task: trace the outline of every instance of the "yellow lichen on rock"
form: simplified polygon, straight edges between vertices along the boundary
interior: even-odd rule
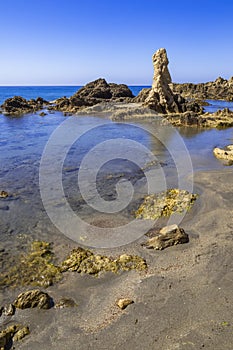
[[[149,219],[154,220],[165,216],[169,216],[175,213],[178,214],[190,209],[198,195],[190,193],[186,190],[174,189],[170,189],[157,194],[149,195],[145,197],[143,202],[140,206],[135,213],[135,217],[139,219]]]

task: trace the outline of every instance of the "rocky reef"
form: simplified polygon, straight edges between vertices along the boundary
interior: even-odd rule
[[[135,213],[135,217],[141,219],[146,219],[155,220],[159,218],[165,216],[163,217],[169,216],[173,214],[178,214],[190,209],[194,202],[197,198],[197,194],[192,194],[185,190],[175,189],[169,189],[169,190],[161,192],[157,194],[153,194],[146,196],[141,204]]]
[[[168,68],[168,63],[169,63],[166,50],[164,48],[160,48],[152,57],[154,70],[153,83],[151,89],[142,91],[138,96],[137,101],[144,101],[144,105],[156,111],[156,112],[165,114],[172,113],[183,113],[187,111],[192,111],[198,113],[202,111],[202,109],[197,103],[193,102],[186,101],[181,95],[176,94],[171,90],[170,85],[172,81]]]
[[[182,83],[184,84],[173,83],[171,86],[173,92],[181,95],[185,98],[199,99],[203,100],[207,99],[220,100],[233,101],[233,76],[228,80],[221,78],[223,77],[218,77],[215,81],[211,82],[194,84],[195,83]]]
[[[33,99],[27,100],[24,98],[20,96],[15,96],[11,98],[9,98],[0,106],[3,113],[7,115],[12,115],[16,116],[28,113],[32,113],[42,109],[45,105],[49,105],[47,101],[40,97],[36,98],[38,99]]]
[[[72,96],[69,98],[64,97],[58,99],[54,101],[54,105],[49,108],[52,109],[70,113],[75,113],[84,107],[88,107],[93,106],[100,103],[107,102],[130,102],[134,96],[131,91],[127,86],[123,84],[107,83],[105,79],[100,78],[87,84],[79,90]]]

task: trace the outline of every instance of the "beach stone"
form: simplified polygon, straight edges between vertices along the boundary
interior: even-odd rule
[[[3,190],[1,191],[0,192],[0,198],[7,198],[9,196],[8,192],[7,192]]]
[[[217,158],[229,161],[233,161],[233,145],[229,145],[227,146],[223,149],[219,148],[214,148],[213,152],[216,158]]]
[[[172,83],[170,74],[168,68],[169,61],[168,60],[166,49],[162,48],[155,52],[152,58],[154,70],[153,80],[152,87],[149,93],[144,102],[144,105],[160,113],[166,114],[171,113],[183,113],[189,110],[200,113],[203,109],[196,103],[189,102],[184,99],[181,95],[174,94],[170,87],[171,82]],[[145,96],[147,93],[145,91]],[[141,93],[141,98],[143,93]]]
[[[30,333],[29,328],[18,324],[13,324],[4,329],[5,330],[0,331],[0,348],[1,350],[10,349],[11,347],[12,340],[15,341],[17,341],[23,338]]]
[[[15,307],[20,309],[33,308],[38,307],[36,308],[43,309],[48,309],[52,307],[53,305],[53,301],[51,297],[46,293],[38,289],[33,289],[35,290],[30,290],[22,293],[15,299],[14,304]]]
[[[117,300],[116,304],[119,308],[123,310],[129,305],[134,303],[135,302],[131,299],[125,298],[121,298]]]
[[[162,250],[166,248],[174,245],[188,243],[189,239],[188,234],[185,233],[184,229],[180,228],[175,224],[163,227],[159,232],[155,229],[151,229],[148,233],[148,234],[151,238],[145,243],[142,245],[146,247],[146,248],[151,249]]]
[[[2,315],[7,316],[11,316],[15,314],[15,306],[12,304],[8,304],[4,306],[0,309],[0,316]]]
[[[62,298],[55,304],[55,308],[59,308],[62,309],[60,308],[75,307],[79,305],[71,298],[68,298],[64,297]]]

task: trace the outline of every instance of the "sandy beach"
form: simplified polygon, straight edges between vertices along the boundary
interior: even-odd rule
[[[35,309],[17,310],[11,321],[30,325],[31,335],[14,345],[16,349],[28,350],[35,349],[124,349],[160,349],[164,350],[183,349],[231,349],[233,340],[232,299],[232,280],[233,276],[232,255],[232,211],[233,207],[231,184],[233,180],[232,169],[227,167],[220,171],[195,173],[194,190],[200,195],[194,206],[186,215],[181,225],[189,235],[190,240],[188,244],[173,246],[162,251],[148,250],[140,245],[145,237],[125,247],[104,251],[105,255],[115,255],[124,253],[137,254],[147,260],[148,270],[140,272],[136,271],[121,272],[116,274],[110,272],[102,273],[99,277],[83,276],[75,272],[66,274],[61,282],[45,289],[56,301],[64,296],[74,299],[78,306],[73,308],[42,310]],[[121,311],[115,304],[118,298],[130,298],[135,302]],[[55,251],[68,250],[77,245],[65,239],[54,247]],[[103,254],[103,250],[98,251]]]

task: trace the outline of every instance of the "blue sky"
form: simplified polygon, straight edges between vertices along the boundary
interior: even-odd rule
[[[206,0],[176,0],[178,1],[154,0],[0,0],[1,19],[0,24],[0,42],[1,46],[0,63],[0,85],[81,85],[103,76],[109,81],[134,85],[151,84],[153,71],[151,59],[152,54],[160,47],[166,47],[170,63],[169,67],[173,81],[180,82],[196,82],[214,80],[219,76],[229,79],[233,74],[233,0],[214,1]]]

